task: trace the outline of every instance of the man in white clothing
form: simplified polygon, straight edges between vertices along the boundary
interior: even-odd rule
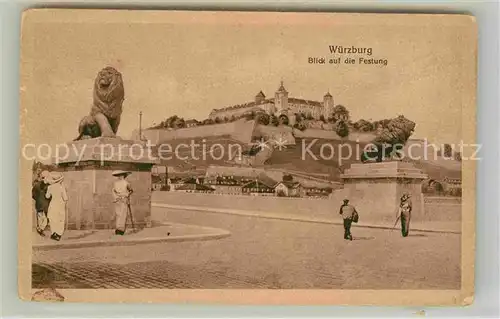
[[[115,206],[116,220],[115,235],[124,235],[125,231],[127,215],[129,208],[130,200],[130,196],[133,191],[130,184],[126,179],[126,178],[131,172],[119,170],[113,172],[112,175],[118,178],[114,183],[113,188],[113,195]]]

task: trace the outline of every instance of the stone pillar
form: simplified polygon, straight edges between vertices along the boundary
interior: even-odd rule
[[[387,162],[358,164],[354,164],[341,175],[344,182],[344,189],[346,197],[350,199],[353,205],[365,216],[369,216],[370,220],[379,221],[394,221],[402,194],[406,192],[410,193],[413,206],[412,215],[413,220],[419,220],[425,212],[423,205],[423,195],[421,189],[421,184],[424,179],[427,179],[427,175],[410,163],[398,161],[389,161]]]
[[[64,154],[53,161],[58,170],[64,174],[64,181],[68,194],[68,229],[113,229],[115,225],[115,215],[112,191],[113,183],[117,177],[112,176],[112,170],[125,170],[133,172],[127,178],[134,191],[131,197],[131,208],[136,228],[149,227],[151,223],[151,169],[157,162],[152,156],[143,142],[137,141],[123,140],[119,138],[105,138],[101,137],[68,143],[68,154]],[[126,224],[131,225],[130,218]]]

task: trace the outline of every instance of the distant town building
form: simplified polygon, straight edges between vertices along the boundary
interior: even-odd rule
[[[277,196],[292,197],[301,197],[305,194],[303,194],[303,189],[300,183],[299,182],[287,181],[280,181],[275,187],[275,192]]]
[[[461,179],[457,178],[453,178],[445,177],[444,181],[446,184],[447,188],[460,188],[462,187],[462,183]]]
[[[332,192],[332,188],[326,188],[312,187],[308,188],[304,187],[303,190],[304,194],[308,197],[327,198]]]
[[[158,175],[159,174],[166,174],[167,172],[167,167],[162,165],[154,165],[153,167],[152,165],[151,173],[154,174]]]
[[[222,176],[218,175],[215,179],[211,179],[207,180],[207,185],[210,185],[214,190],[214,194],[228,194],[237,195],[242,193],[241,187],[242,183],[241,179],[237,179],[232,176]]]
[[[214,189],[211,187],[206,185],[200,184],[193,184],[189,183],[187,184],[179,185],[176,189],[175,191],[179,192],[194,193],[213,193]]]
[[[199,125],[199,121],[198,121],[194,119],[190,119],[190,120],[185,121],[185,124],[187,128],[197,126]]]
[[[170,191],[174,191],[179,187],[182,185],[184,185],[184,183],[183,179],[178,177],[173,177],[175,178],[169,178],[168,177],[167,182],[168,187],[169,185]]]
[[[248,113],[261,111],[278,116],[282,120],[284,116],[291,125],[295,119],[293,114],[303,114],[308,117],[318,119],[323,115],[326,119],[334,112],[334,101],[332,96],[329,92],[324,95],[322,101],[315,101],[289,97],[288,92],[285,88],[282,81],[278,89],[275,93],[274,98],[266,98],[265,94],[261,91],[255,96],[254,101],[213,110],[209,115],[210,119],[214,120],[217,118],[221,119],[236,117],[244,115]]]
[[[152,190],[156,191],[160,190],[166,186],[166,180],[161,176],[158,174],[153,174],[151,175],[152,185]]]
[[[266,183],[262,181],[257,179],[257,180],[252,181],[242,186],[242,192],[244,195],[261,196],[275,196],[274,185]]]

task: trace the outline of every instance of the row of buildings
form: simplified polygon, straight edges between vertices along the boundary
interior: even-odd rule
[[[306,185],[298,181],[294,181],[292,175],[284,175],[281,181],[276,181],[264,173],[259,173],[254,176],[243,175],[234,175],[229,172],[228,174],[214,174],[183,176],[175,176],[175,174],[153,174],[153,179],[152,189],[168,191],[194,193],[209,193],[219,195],[239,195],[262,196],[299,197],[327,197],[332,193],[332,188],[327,186],[316,186]]]

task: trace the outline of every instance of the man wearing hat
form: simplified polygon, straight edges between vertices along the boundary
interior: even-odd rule
[[[398,218],[399,217],[401,221],[401,227],[402,235],[403,237],[407,237],[409,233],[409,228],[412,208],[411,195],[408,193],[404,193],[400,199],[399,214]]]
[[[62,173],[58,172],[52,172],[48,180],[49,185],[46,193],[46,197],[51,199],[48,209],[48,218],[50,222],[50,227],[52,232],[51,239],[58,241],[60,240],[65,230],[66,214],[66,205],[68,201],[68,196],[63,181],[64,177]]]
[[[344,239],[353,241],[352,240],[352,236],[351,231],[350,231],[353,220],[357,214],[357,212],[354,206],[350,205],[348,199],[344,199],[343,203],[340,208],[339,213],[341,216],[342,214],[344,229]]]
[[[133,191],[130,184],[125,178],[132,172],[120,170],[112,171],[112,175],[117,177],[117,179],[114,183],[113,188],[113,195],[115,206],[116,220],[115,235],[124,235],[125,231],[127,215],[129,204],[130,196]]]
[[[41,236],[45,236],[44,231],[47,227],[48,221],[47,217],[50,200],[46,198],[46,194],[48,186],[47,178],[48,178],[50,174],[48,171],[44,170],[38,174],[32,188],[32,197],[35,201],[35,207],[36,211],[37,223],[36,230]]]

